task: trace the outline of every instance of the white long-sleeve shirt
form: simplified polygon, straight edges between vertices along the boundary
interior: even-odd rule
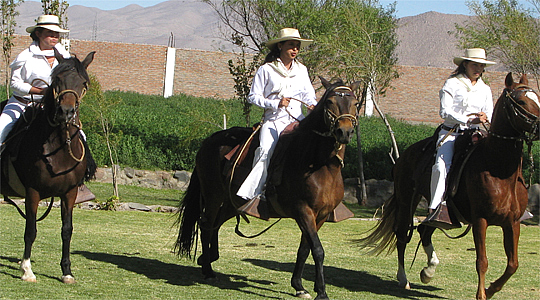
[[[483,112],[486,113],[488,120],[491,120],[493,109],[493,104],[492,93],[490,87],[484,83],[480,77],[473,86],[469,78],[461,74],[448,78],[439,93],[440,101],[440,115],[444,120],[444,125],[451,127],[459,123],[461,129],[467,128],[467,122],[471,117],[467,114]]]
[[[315,91],[308,75],[307,68],[303,65],[295,60],[290,70],[287,71],[280,59],[276,61],[262,65],[257,71],[254,78],[248,98],[249,102],[265,109],[264,116],[264,120],[276,120],[282,118],[290,118],[289,114],[299,120],[303,118],[301,107],[302,107],[302,102],[291,100],[288,106],[279,108],[280,99],[284,97],[291,97],[300,100],[308,105],[315,105],[317,104]]]
[[[28,48],[22,51],[10,65],[11,71],[11,81],[10,86],[15,96],[21,97],[27,100],[31,100],[29,93],[32,86],[43,88],[46,88],[51,82],[51,71],[59,63],[56,59],[51,67],[48,62],[46,56],[54,56],[53,50],[42,51],[35,41],[28,47]],[[68,58],[71,56],[59,42],[55,47],[64,58]],[[41,99],[42,95],[33,95],[33,99],[37,100]],[[47,84],[43,83],[41,80],[44,80]],[[42,79],[38,80],[34,81],[36,79]]]

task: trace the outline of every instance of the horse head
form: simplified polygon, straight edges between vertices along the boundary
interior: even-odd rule
[[[526,74],[523,74],[519,82],[515,82],[511,72],[506,76],[505,83],[505,88],[499,100],[505,113],[511,128],[514,132],[513,136],[517,135],[521,139],[528,141],[536,140],[540,140],[539,122],[540,124],[540,97],[538,93],[528,86],[528,80]],[[494,114],[493,118],[494,124],[500,116]],[[498,128],[492,128],[492,130],[503,130]]]
[[[341,79],[332,84],[324,78],[320,77],[322,84],[327,89],[320,101],[324,108],[324,120],[327,127],[328,133],[334,137],[339,144],[348,144],[352,137],[355,128],[358,123],[358,117],[359,103],[353,91],[358,88],[360,82],[356,82],[349,86],[345,85]]]
[[[53,116],[49,117],[52,124],[66,124],[74,121],[78,111],[79,103],[86,93],[90,80],[88,75],[86,69],[93,59],[95,52],[90,52],[82,62],[76,57],[73,57],[65,59],[55,48],[55,57],[59,63],[54,69],[51,75],[52,81],[50,88],[50,93],[47,99],[55,104],[46,102],[45,105],[50,107],[50,111],[54,106]]]

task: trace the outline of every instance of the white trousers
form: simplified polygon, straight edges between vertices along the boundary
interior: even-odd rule
[[[264,121],[260,129],[260,144],[255,152],[252,170],[251,171],[237,193],[237,195],[247,200],[250,200],[262,194],[267,178],[267,169],[278,139],[280,134],[291,122],[288,118],[281,118],[274,121]]]
[[[456,137],[460,134],[453,133],[449,135],[441,142],[441,141],[449,131],[442,129],[439,134],[437,145],[441,144],[437,150],[435,162],[432,168],[431,179],[431,202],[428,208],[435,209],[442,202],[446,186],[446,178],[451,166],[454,150],[454,144]]]
[[[0,116],[0,146],[4,143],[9,133],[15,124],[15,123],[19,118],[26,108],[27,106],[16,99],[12,96],[8,101],[7,105],[5,107]]]

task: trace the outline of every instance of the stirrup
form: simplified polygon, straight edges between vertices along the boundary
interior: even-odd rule
[[[462,227],[461,223],[457,221],[453,221],[451,217],[447,206],[446,201],[442,201],[437,207],[436,209],[429,213],[429,214],[423,222],[422,220],[422,224],[425,225],[447,230],[450,229],[460,228]]]
[[[85,184],[83,184],[78,187],[77,196],[75,200],[75,204],[82,203],[88,201],[94,200],[96,197],[88,188]]]

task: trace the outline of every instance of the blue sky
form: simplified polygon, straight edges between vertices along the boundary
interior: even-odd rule
[[[450,14],[463,14],[468,15],[470,13],[465,1],[457,0],[397,0],[397,11],[396,16],[401,17],[417,15],[429,11],[433,11]],[[89,7],[96,7],[103,10],[112,10],[121,8],[132,4],[136,4],[145,7],[152,6],[164,1],[166,0],[66,0],[71,5],[81,5]],[[378,0],[382,5],[386,6],[395,1],[393,0]],[[526,4],[527,7],[531,7],[527,1],[522,0],[521,3]],[[181,2],[184,0],[171,0]]]

